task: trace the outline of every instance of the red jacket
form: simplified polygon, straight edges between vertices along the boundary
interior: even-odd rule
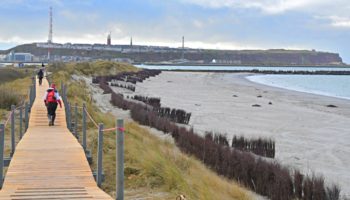
[[[62,108],[61,98],[57,90],[53,88],[49,88],[46,92],[44,97],[44,101],[46,105],[51,102],[56,103],[58,103]]]

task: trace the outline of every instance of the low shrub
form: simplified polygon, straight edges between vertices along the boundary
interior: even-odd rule
[[[236,149],[243,151],[246,151],[254,153],[254,154],[266,157],[273,158],[275,157],[275,143],[276,142],[271,139],[260,138],[256,139],[248,139],[241,136],[240,137],[234,136],[232,140],[231,146]]]
[[[132,85],[120,84],[112,82],[111,83],[110,85],[116,87],[124,88],[129,90],[133,92],[135,92],[135,88],[136,90],[135,86]]]
[[[21,78],[24,78],[25,76],[25,70],[19,69],[8,67],[4,68],[0,68],[0,84],[11,81]]]
[[[5,109],[10,110],[11,106],[12,105],[16,105],[20,104],[20,102],[22,98],[22,96],[14,90],[8,87],[2,86],[0,86],[0,107],[1,109]]]
[[[101,76],[97,76],[93,78],[92,82],[95,83],[99,83],[101,80],[102,79],[108,82],[110,82],[113,80],[123,81],[128,82],[135,84],[138,82],[142,82],[146,79],[160,74],[162,72],[159,70],[153,70],[143,69],[143,70],[135,72],[122,72],[115,75]]]
[[[132,98],[138,101],[144,102],[144,103],[154,107],[157,108],[161,107],[161,100],[160,98],[150,97],[140,95],[136,95]]]

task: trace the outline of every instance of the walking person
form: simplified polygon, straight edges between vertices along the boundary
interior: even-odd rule
[[[48,114],[49,122],[49,126],[54,126],[54,122],[56,117],[56,110],[59,103],[61,109],[62,107],[61,98],[56,88],[55,84],[51,84],[50,88],[46,91],[44,98],[45,106],[46,104]]]
[[[39,85],[42,85],[42,80],[44,76],[44,73],[42,69],[41,68],[37,74],[39,81]]]

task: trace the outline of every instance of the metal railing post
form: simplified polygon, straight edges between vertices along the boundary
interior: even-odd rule
[[[33,82],[30,87],[30,107],[32,107],[34,100],[34,91]]]
[[[27,131],[29,124],[29,105],[27,101],[25,104],[25,133]]]
[[[116,141],[116,194],[117,200],[124,200],[124,123],[122,119],[118,119],[117,122]]]
[[[32,86],[32,91],[31,95],[32,93],[31,102],[31,106],[32,108],[35,98],[35,88],[34,90],[35,86],[33,84]]]
[[[78,123],[78,105],[79,104],[75,103],[74,114],[74,135],[77,139],[78,137],[77,127]]]
[[[0,124],[0,188],[2,188],[3,184],[3,176],[4,160],[4,142],[5,128],[4,124]]]
[[[103,130],[104,126],[103,124],[99,124],[98,135],[98,144],[97,161],[97,169],[96,180],[98,187],[101,187],[102,179],[102,173],[103,149]]]
[[[82,145],[85,152],[86,152],[86,147],[87,149],[86,142],[86,128],[87,130],[86,124],[87,126],[86,121],[86,105],[87,104],[83,103],[82,121]]]
[[[36,85],[34,81],[33,88],[34,91],[33,96],[33,103],[36,97]]]
[[[73,134],[73,116],[72,111],[73,113],[73,108],[72,103],[69,104],[69,108],[70,122],[70,130]]]
[[[65,97],[65,93],[64,90],[65,92],[65,87],[62,81],[61,83],[61,87],[62,99],[65,104],[66,102]]]
[[[66,121],[67,128],[69,129],[68,116],[68,106],[69,105],[65,104],[64,103],[65,107]]]
[[[67,114],[66,112],[67,118],[67,125],[69,130],[71,131],[71,120],[70,109],[70,105],[68,102],[67,107]]]
[[[11,118],[11,157],[12,157],[15,151],[15,105],[12,105],[11,108],[11,113],[12,111]]]
[[[29,100],[30,104],[30,108],[32,106],[33,102],[33,89],[32,84],[29,89],[30,91]]]
[[[62,93],[64,98],[65,103],[67,103],[67,89],[66,85],[63,84],[63,89]]]
[[[65,90],[65,86],[62,82],[61,91],[62,89],[61,93],[62,91],[62,98],[64,105],[66,115],[67,129],[68,127],[68,105],[66,104],[68,104],[65,93],[66,88]]]
[[[22,127],[23,123],[23,108],[22,106],[19,110],[19,119],[20,117],[19,126],[19,140],[21,140],[23,135],[23,131]]]
[[[34,76],[33,79],[33,84],[34,96],[33,101],[35,99],[36,93],[36,76]]]

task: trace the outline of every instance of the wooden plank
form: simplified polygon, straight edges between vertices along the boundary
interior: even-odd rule
[[[86,158],[83,149],[75,137],[69,131],[66,127],[64,108],[58,108],[55,126],[49,127],[46,108],[43,102],[43,97],[48,86],[48,82],[44,80],[42,86],[37,85],[37,95],[31,111],[29,127],[23,138],[18,144],[15,152],[5,177],[4,185],[0,193],[0,200],[5,199],[101,199],[113,199],[97,186]]]

